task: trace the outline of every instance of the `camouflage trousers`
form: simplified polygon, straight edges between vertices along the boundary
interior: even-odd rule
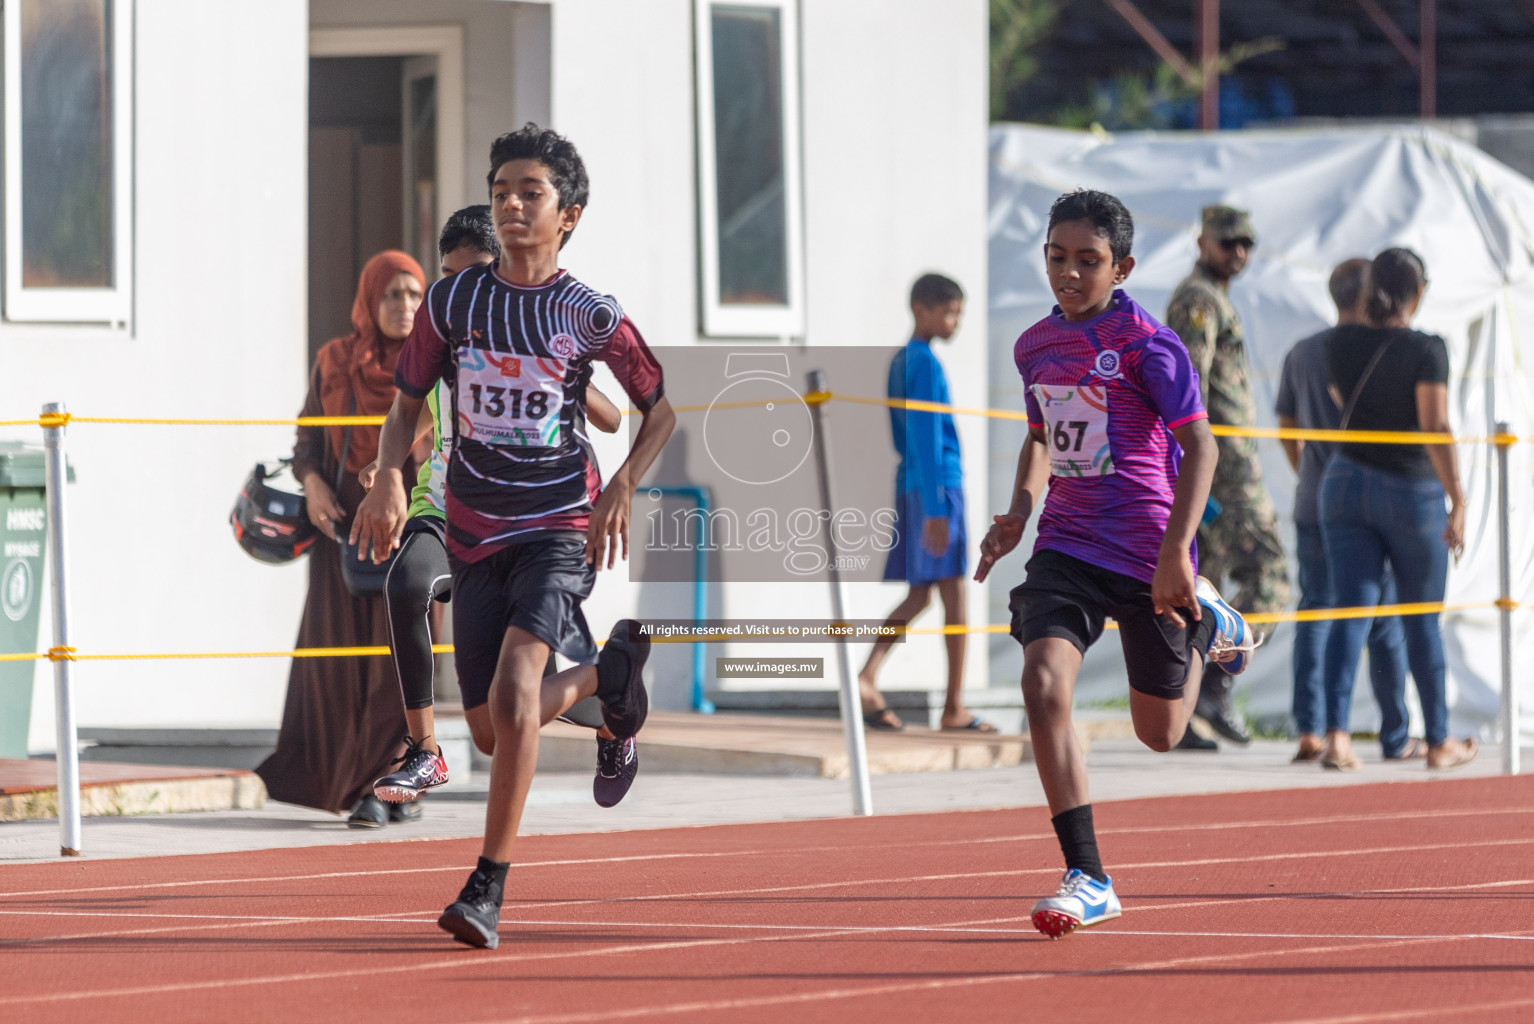
[[[1201,527],[1197,536],[1200,573],[1210,579],[1233,607],[1244,613],[1269,613],[1283,610],[1290,595],[1289,575],[1274,508],[1262,477],[1261,468],[1249,439],[1220,438],[1216,438],[1221,453],[1210,493],[1222,508],[1214,522]],[[1255,628],[1259,636],[1272,633],[1272,625]],[[1234,593],[1223,589],[1233,584]]]

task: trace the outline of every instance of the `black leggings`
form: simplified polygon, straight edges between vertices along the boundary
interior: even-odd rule
[[[406,709],[417,710],[433,706],[434,655],[431,650],[429,616],[432,600],[449,600],[451,577],[445,548],[439,535],[432,529],[416,529],[404,535],[399,553],[387,577],[385,593],[387,599],[391,649]],[[551,650],[544,672],[545,678],[556,673],[555,658]],[[578,721],[586,726],[593,715],[588,713]]]
[[[406,709],[416,710],[431,707],[433,703],[434,657],[431,650],[429,615],[433,599],[445,599],[452,588],[446,550],[439,535],[430,529],[417,529],[405,534],[398,556],[387,577],[385,592],[387,601],[391,649]]]

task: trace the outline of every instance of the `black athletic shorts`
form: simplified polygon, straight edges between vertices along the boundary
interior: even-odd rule
[[[402,530],[402,537],[411,533],[421,531],[434,533],[446,548],[446,522],[442,516],[433,514],[420,514],[408,518]]]
[[[595,662],[598,651],[580,606],[594,586],[596,571],[585,559],[586,534],[574,532],[561,532],[533,538],[505,548],[474,564],[454,566],[452,603],[456,670],[465,710],[486,703],[505,634],[513,625],[533,634],[559,654],[582,665]]]
[[[1025,647],[1035,640],[1053,636],[1071,641],[1082,653],[1100,638],[1108,616],[1117,621],[1131,688],[1142,693],[1164,699],[1181,699],[1192,652],[1191,632],[1154,613],[1150,584],[1047,548],[1034,554],[1027,564],[1025,581],[1010,592],[1011,634]],[[1192,623],[1190,611],[1179,610],[1185,621]]]

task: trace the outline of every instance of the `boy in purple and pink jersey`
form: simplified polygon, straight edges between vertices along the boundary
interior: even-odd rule
[[[1101,192],[1079,191],[1060,196],[1051,209],[1045,254],[1050,284],[1058,303],[1050,315],[1021,334],[1013,353],[1024,384],[1030,436],[1021,451],[1011,507],[995,518],[982,546],[975,579],[983,581],[996,561],[1017,546],[1030,515],[1049,485],[1025,581],[1010,592],[1011,634],[1024,646],[1023,692],[1035,758],[1067,867],[1058,893],[1034,905],[1033,924],[1052,938],[1120,915],[1122,909],[1098,854],[1084,759],[1070,721],[1074,684],[1085,650],[1101,636],[1107,617],[1117,620],[1128,669],[1131,712],[1137,736],[1154,750],[1168,751],[1182,735],[1196,702],[1205,659],[1220,661],[1232,675],[1243,671],[1254,644],[1245,623],[1196,572],[1194,540],[1217,458],[1195,371],[1180,340],[1118,288],[1133,270],[1131,216],[1118,199]]]

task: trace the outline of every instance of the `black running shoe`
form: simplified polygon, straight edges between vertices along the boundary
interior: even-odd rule
[[[609,808],[619,804],[629,790],[637,774],[638,767],[637,746],[634,738],[610,740],[597,736],[597,765],[593,790],[595,802],[601,807]]]
[[[1173,746],[1172,750],[1193,751],[1205,751],[1212,752],[1220,750],[1217,742],[1199,735],[1189,724],[1180,740]]]
[[[377,780],[373,787],[374,794],[382,800],[394,803],[402,803],[415,800],[425,790],[442,786],[449,781],[448,769],[441,754],[428,751],[414,740],[406,736],[407,748],[403,756],[393,763],[401,765],[399,769]]]
[[[452,935],[456,941],[478,948],[496,949],[498,945],[497,929],[503,893],[502,886],[477,869],[471,875],[456,901],[447,907],[437,921],[438,926]]]
[[[616,623],[598,658],[598,696],[601,701],[604,725],[620,740],[635,737],[646,720],[648,709],[648,696],[642,680],[642,670],[650,650],[650,638],[640,633],[639,623],[625,618]]]

